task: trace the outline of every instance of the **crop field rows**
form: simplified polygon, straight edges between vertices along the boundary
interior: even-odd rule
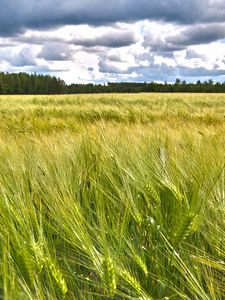
[[[67,300],[128,299],[157,300],[161,299],[210,300],[225,300],[225,108],[225,94],[204,94],[101,94],[97,95],[23,96],[0,96],[0,300]]]

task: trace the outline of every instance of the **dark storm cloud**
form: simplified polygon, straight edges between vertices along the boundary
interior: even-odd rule
[[[221,40],[225,38],[225,23],[222,24],[213,24],[195,25],[187,26],[178,33],[174,35],[168,36],[166,38],[156,37],[150,32],[145,33],[143,45],[145,48],[150,47],[152,52],[155,52],[160,55],[168,57],[172,57],[174,51],[185,50],[188,46],[204,44],[208,44],[215,41]]]
[[[185,50],[190,46],[206,44],[220,40],[223,40],[225,37],[225,23],[221,24],[213,24],[195,25],[187,26],[175,35],[168,36],[164,38],[156,37],[150,32],[145,33],[143,44],[144,48],[150,48],[152,53],[159,55],[164,57],[173,58],[175,51]],[[187,52],[186,59],[197,58],[201,58],[196,54],[190,52],[188,49]]]
[[[84,38],[86,37],[80,38],[75,38],[69,43],[73,43],[75,45],[82,46],[87,48],[99,46],[107,47],[112,48],[116,48],[128,46],[137,42],[137,39],[132,31],[124,31],[120,30],[122,31],[114,31],[108,32],[100,36],[91,38]]]
[[[204,16],[203,17],[203,21],[208,22],[224,22],[225,20],[225,1],[223,0],[208,0],[207,10]]]
[[[184,23],[188,24],[198,22],[202,19],[207,19],[207,17],[215,21],[219,12],[219,6],[218,11],[212,6],[211,10],[208,10],[208,0],[191,0],[187,1],[179,0],[150,0],[118,0],[114,1],[92,0],[39,0],[23,0],[19,1],[13,0],[1,0],[0,21],[0,33],[5,36],[14,34],[22,31],[26,28],[32,28],[34,29],[55,27],[63,25],[78,24],[103,25],[108,23],[137,21],[146,19],[153,20],[162,20],[170,22]]]
[[[180,34],[173,37],[168,37],[166,40],[166,44],[169,45],[174,45],[175,48],[183,47],[193,45],[206,44],[225,38],[225,24],[208,24],[206,25],[198,25],[189,27],[180,32]]]

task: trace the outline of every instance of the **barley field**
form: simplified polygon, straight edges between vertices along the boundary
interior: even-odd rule
[[[225,300],[225,94],[100,94],[96,95],[24,96],[0,96],[0,300],[91,300],[100,299],[179,300]]]

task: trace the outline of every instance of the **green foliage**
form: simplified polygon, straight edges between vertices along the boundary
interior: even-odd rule
[[[225,199],[224,140],[224,96],[157,95],[153,97],[130,95],[98,96],[0,97],[0,112],[2,116],[0,138],[0,299],[9,300],[96,299],[141,299],[145,300],[172,299],[224,300],[225,286]],[[157,116],[157,120],[145,121],[149,113]],[[208,115],[221,122],[207,122]],[[135,120],[129,121],[130,110],[134,115]],[[114,119],[114,114],[122,116],[120,121]],[[97,110],[102,119],[96,120]],[[184,114],[190,118],[183,120]]]

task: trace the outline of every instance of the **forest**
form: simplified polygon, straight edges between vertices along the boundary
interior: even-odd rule
[[[184,80],[178,79],[178,77],[174,83],[142,82],[144,83],[136,82],[127,82],[115,83],[109,82],[106,84],[94,84],[90,83],[86,84],[67,84],[61,79],[54,76],[46,75],[21,73],[6,73],[2,72],[0,75],[0,94],[73,94],[80,94],[103,93],[137,93],[148,92],[171,93],[177,92],[186,93],[225,93],[225,82],[215,82],[211,79],[207,81],[203,81],[197,80],[196,83],[188,83]]]

